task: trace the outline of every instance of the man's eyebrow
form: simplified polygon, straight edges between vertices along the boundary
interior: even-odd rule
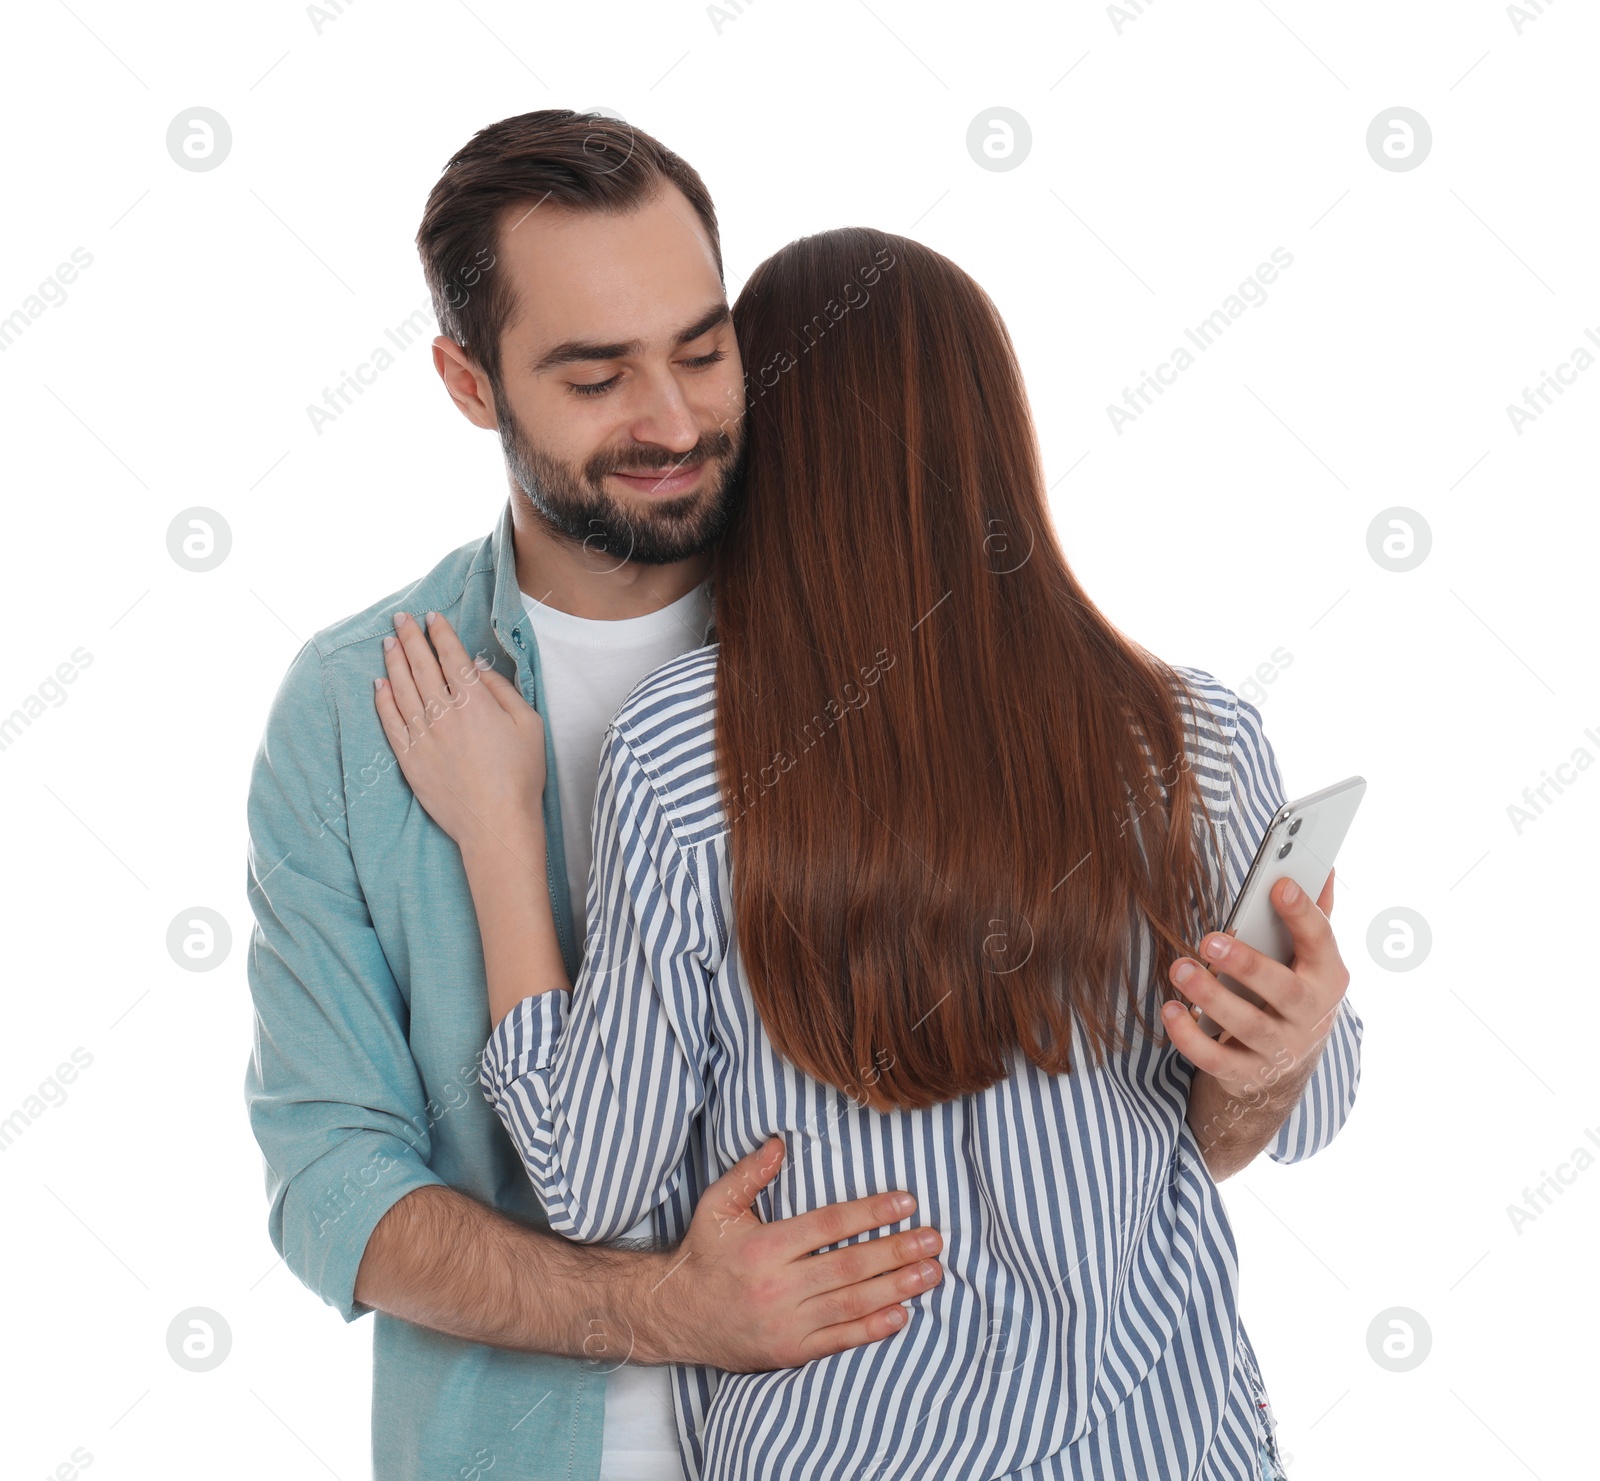
[[[678,333],[673,341],[675,348],[691,342],[716,327],[731,320],[731,310],[725,300],[708,309],[699,319]]]
[[[618,359],[639,353],[643,347],[640,340],[610,343],[576,340],[569,340],[554,347],[538,360],[531,369],[536,375],[565,364]],[[731,318],[731,310],[725,300],[711,307],[695,321],[677,333],[672,341],[674,347],[689,343]]]

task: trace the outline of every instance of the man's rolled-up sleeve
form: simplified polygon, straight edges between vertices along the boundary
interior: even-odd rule
[[[355,1277],[369,1236],[385,1212],[410,1190],[444,1181],[431,1170],[427,1095],[408,1044],[407,1009],[385,959],[357,878],[342,812],[345,794],[336,712],[324,688],[321,657],[310,642],[296,656],[279,690],[252,768],[249,792],[248,895],[255,918],[246,965],[255,1013],[253,1050],[243,1084],[251,1126],[264,1157],[270,1239],[293,1273],[350,1322],[371,1309],[354,1300]]]
[[[1324,1148],[1339,1132],[1353,1107],[1360,1079],[1363,1024],[1347,994],[1340,1002],[1317,1064],[1300,1097],[1266,1149],[1272,1160],[1282,1163],[1300,1162]],[[1259,709],[1240,698],[1230,760],[1231,782],[1226,867],[1229,904],[1239,894],[1255,851],[1278,809],[1288,800],[1271,743],[1266,737]]]

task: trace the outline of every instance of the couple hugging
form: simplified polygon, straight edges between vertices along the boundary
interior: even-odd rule
[[[766,259],[728,305],[714,208],[699,174],[660,143],[615,119],[546,109],[486,127],[452,158],[429,196],[417,240],[440,326],[433,363],[460,413],[501,438],[510,493],[494,531],[303,646],[278,690],[250,778],[250,978],[256,1017],[245,1095],[266,1166],[270,1236],[293,1273],[350,1321],[375,1310],[372,1437],[379,1481],[1177,1478],[1264,1481],[1283,1475],[1266,1390],[1240,1316],[1236,1247],[1217,1183],[1259,1155],[1298,1162],[1338,1133],[1357,1091],[1361,1029],[1322,898],[1273,889],[1298,950],[1291,969],[1237,944],[1222,961],[1263,1007],[1218,982],[1217,927],[1285,790],[1258,711],[1203,670],[1168,665],[1117,631],[1074,578],[1050,521],[1035,432],[1010,338],[988,295],[953,262],[906,237],[859,227],[807,235]]]

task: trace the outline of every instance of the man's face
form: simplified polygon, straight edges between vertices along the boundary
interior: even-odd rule
[[[743,373],[726,301],[704,229],[682,192],[666,184],[650,203],[624,214],[579,213],[551,208],[514,208],[504,219],[496,269],[512,275],[521,308],[502,334],[502,383],[496,390],[500,434],[511,474],[552,532],[616,560],[672,564],[710,546],[725,529],[743,448]]]

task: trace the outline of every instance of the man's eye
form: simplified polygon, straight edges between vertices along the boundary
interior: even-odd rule
[[[706,355],[687,360],[683,363],[690,368],[703,368],[721,361],[725,358],[725,352],[719,349]]]
[[[605,393],[620,380],[620,376],[614,376],[604,381],[590,384],[582,383],[569,383],[569,389],[575,394],[581,396],[597,396]]]

